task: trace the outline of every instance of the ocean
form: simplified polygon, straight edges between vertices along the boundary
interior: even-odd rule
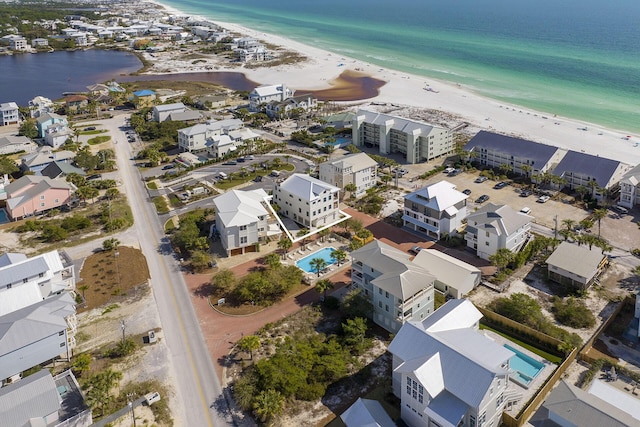
[[[202,16],[214,21],[231,22],[268,33],[277,34],[300,42],[387,68],[459,84],[487,97],[545,112],[582,120],[621,130],[640,132],[640,2],[636,0],[445,0],[322,0],[282,0],[271,2],[260,0],[162,0],[163,4],[189,14]]]

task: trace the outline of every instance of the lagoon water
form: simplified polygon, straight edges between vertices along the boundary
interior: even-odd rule
[[[282,35],[300,42],[393,69],[461,84],[489,97],[551,113],[584,120],[619,129],[640,131],[640,4],[638,0],[520,0],[516,1],[498,0],[351,0],[282,0],[271,2],[260,0],[160,0],[165,4],[189,14],[200,15],[215,21],[232,22],[265,32]]]
[[[28,54],[16,54],[9,56],[0,56],[0,68],[2,76],[0,80],[0,102],[15,102],[22,106],[26,106],[29,100],[38,95],[53,99],[58,99],[62,97],[63,92],[86,91],[88,85],[105,82],[120,75],[135,72],[142,67],[141,61],[131,53],[117,51],[95,50],[82,51],[58,51],[50,53]]]

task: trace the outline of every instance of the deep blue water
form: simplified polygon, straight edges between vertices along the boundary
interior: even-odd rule
[[[255,0],[162,0],[166,4],[184,12],[223,22],[233,22],[269,33],[279,34],[298,41],[386,67],[461,84],[490,97],[539,110],[589,121],[620,129],[640,131],[640,0],[400,0],[354,0],[347,2],[340,0],[281,0],[274,2]]]
[[[22,106],[28,105],[28,101],[39,95],[55,100],[62,97],[63,92],[86,91],[88,85],[105,82],[122,74],[127,74],[139,70],[143,65],[136,56],[128,52],[97,50],[82,51],[58,51],[50,53],[26,54],[17,54],[9,56],[0,56],[0,102],[15,102]]]

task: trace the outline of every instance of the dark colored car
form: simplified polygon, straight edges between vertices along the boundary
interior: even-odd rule
[[[464,189],[462,193],[466,195],[470,195],[471,194],[471,190],[469,189]]]
[[[503,181],[496,184],[495,183],[494,189],[501,189],[509,185],[508,184],[508,183]]]
[[[245,159],[243,158],[239,158],[235,161],[237,161],[237,163],[244,163],[245,161]]]
[[[476,198],[475,203],[483,203],[489,199],[489,196],[487,195],[481,195],[477,200]]]
[[[259,175],[257,176],[252,180],[255,182],[262,182],[263,178],[263,177]]]
[[[527,197],[531,195],[532,193],[532,191],[530,190],[524,190],[520,192],[520,197]]]
[[[223,165],[236,165],[237,163],[236,161],[232,160],[233,161],[228,161],[223,163]]]
[[[95,174],[91,175],[87,177],[86,176],[86,180],[92,180],[101,179],[101,174]]]
[[[168,164],[164,166],[163,165],[162,170],[167,170],[175,168],[175,165],[173,164]]]
[[[96,130],[96,127],[95,126],[92,126],[84,128],[84,131],[92,131]]]

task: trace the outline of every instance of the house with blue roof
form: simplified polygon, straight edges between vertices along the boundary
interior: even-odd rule
[[[574,151],[568,151],[553,170],[552,174],[564,178],[564,187],[574,190],[579,187],[585,187],[590,189],[592,197],[599,201],[603,199],[605,193],[602,189],[609,190],[615,189],[623,178],[626,172],[630,170],[631,166],[620,162],[602,157]]]
[[[141,90],[133,93],[133,102],[136,107],[137,108],[152,107],[156,100],[156,93],[151,90]]]
[[[486,131],[480,131],[465,145],[464,150],[469,154],[470,160],[490,168],[499,168],[505,164],[511,166],[512,173],[531,176],[545,173],[552,169],[561,159],[565,151],[552,146],[515,137],[508,136]]]

